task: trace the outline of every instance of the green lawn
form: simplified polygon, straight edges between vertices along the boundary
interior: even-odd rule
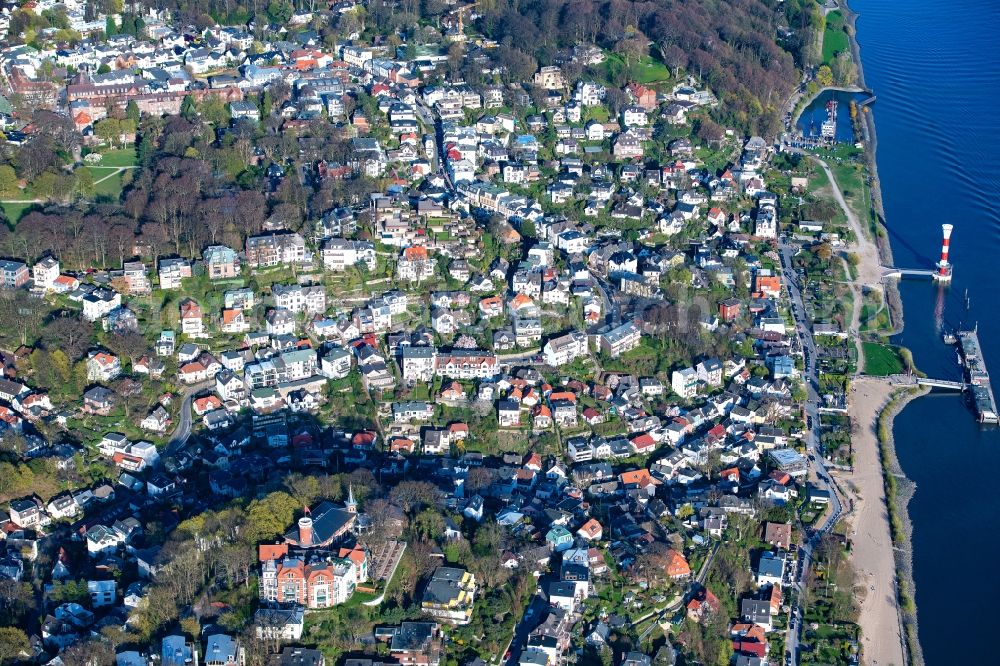
[[[583,121],[586,122],[592,120],[602,123],[608,122],[610,118],[610,114],[608,108],[604,106],[589,106],[584,108]]]
[[[636,60],[631,61],[628,66],[620,55],[608,52],[604,65],[610,79],[612,71],[627,70],[629,79],[641,84],[651,84],[665,82],[671,80],[671,72],[664,64],[650,56],[643,56]]]
[[[110,150],[102,153],[102,160],[95,166],[102,167],[126,167],[135,166],[136,162],[136,156],[134,148],[126,148],[128,149]]]
[[[871,376],[885,376],[893,374],[899,374],[903,372],[903,364],[896,349],[892,346],[869,342],[864,342],[863,347],[865,358],[865,364],[864,373]]]
[[[16,224],[23,215],[36,204],[29,202],[9,202],[1,204],[4,214],[11,224]]]
[[[123,172],[119,171],[114,173],[109,176],[108,170],[97,169],[93,171],[95,183],[95,196],[102,196],[117,200],[120,196],[123,188],[123,184],[122,180]]]
[[[838,9],[827,15],[826,29],[823,38],[823,62],[828,64],[833,61],[837,53],[845,51],[849,48],[849,38],[845,30],[844,18]]]

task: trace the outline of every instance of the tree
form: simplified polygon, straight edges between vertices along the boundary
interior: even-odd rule
[[[404,578],[408,585],[415,587],[416,581],[436,568],[438,561],[434,554],[436,547],[432,541],[425,539],[418,539],[410,542],[404,553],[410,560],[415,575],[411,578]]]
[[[277,0],[271,0],[267,7],[266,12],[269,19],[274,23],[278,25],[286,24],[294,13],[294,9],[290,3],[286,2],[280,2]]]
[[[637,572],[646,577],[651,586],[661,586],[670,581],[666,568],[670,562],[670,548],[662,542],[655,542],[639,555],[636,561]]]
[[[13,167],[8,164],[4,164],[0,166],[0,197],[5,198],[13,198],[19,194],[18,181],[16,173]]]
[[[271,115],[273,108],[273,98],[269,89],[265,89],[261,94],[259,106],[261,119],[266,118]]]
[[[42,341],[47,349],[64,353],[70,361],[74,362],[82,358],[90,345],[94,330],[92,325],[75,316],[64,313],[52,319],[44,328],[42,334]]]
[[[833,255],[833,249],[830,243],[825,242],[818,245],[814,251],[815,255],[824,262],[829,262]]]
[[[640,33],[633,32],[618,42],[614,48],[615,52],[623,57],[626,67],[630,67],[633,60],[637,60],[648,52],[648,40]]]
[[[425,509],[417,514],[413,519],[411,523],[411,529],[413,533],[425,539],[432,539],[440,535],[444,532],[445,524],[444,518],[441,513],[433,509]]]
[[[117,25],[113,16],[109,14],[106,19],[105,34],[106,37],[109,38],[115,35],[117,31]]]
[[[225,102],[217,95],[209,95],[203,99],[200,108],[201,115],[206,121],[211,123],[217,127],[222,127],[228,125],[230,118],[229,111]]]
[[[461,43],[455,42],[448,47],[447,58],[449,72],[452,77],[456,77],[461,69],[464,59],[464,50]]]
[[[822,65],[817,71],[816,76],[816,80],[821,86],[826,87],[833,85],[834,79],[830,66],[826,65]]]
[[[390,500],[408,513],[422,506],[433,504],[437,499],[439,494],[435,485],[425,481],[403,481],[390,491]]]
[[[847,51],[843,51],[837,55],[831,66],[832,77],[836,84],[841,85],[848,85],[854,83],[857,77],[857,68],[853,61],[851,54]]]
[[[12,293],[8,291],[0,295],[0,336],[14,340],[19,345],[26,345],[37,337],[40,331],[48,310],[38,299],[34,299],[25,291],[19,290]]]
[[[8,664],[19,660],[20,657],[30,655],[30,644],[27,636],[24,631],[16,627],[0,627],[0,664]]]
[[[466,490],[466,494],[470,496],[474,494],[479,493],[490,485],[493,481],[493,474],[490,469],[483,467],[472,467],[467,474],[464,485]]]
[[[142,383],[130,377],[124,377],[115,381],[112,387],[124,408],[127,416],[131,416],[131,406],[132,400],[142,394]]]
[[[719,125],[710,119],[706,118],[701,120],[696,133],[699,139],[708,144],[715,144],[721,141],[725,135],[724,129]]]
[[[75,643],[69,647],[60,655],[67,666],[93,666],[97,664],[115,663],[115,656],[113,646],[101,638],[93,638],[88,640]]]
[[[75,182],[74,191],[84,198],[90,198],[94,196],[95,190],[95,185],[92,172],[86,168],[79,168],[74,171],[74,176]]]
[[[128,358],[131,364],[134,364],[136,359],[145,353],[148,348],[147,342],[143,336],[137,332],[130,331],[123,333],[113,333],[106,338],[105,343],[108,349],[119,356]]]
[[[7,624],[19,624],[24,615],[35,608],[36,603],[33,589],[30,583],[15,581],[11,579],[0,579],[0,622]],[[0,639],[0,644],[4,643]]]
[[[243,535],[245,540],[252,543],[274,538],[282,534],[292,522],[295,512],[301,507],[295,498],[287,493],[278,491],[268,494],[265,498],[251,502],[247,509],[247,522]]]
[[[52,171],[45,171],[38,176],[32,183],[36,197],[45,200],[62,199],[68,192],[60,186],[62,182],[60,175]]]
[[[135,100],[129,100],[125,111],[126,117],[134,122],[137,127],[141,120],[141,113]]]
[[[27,443],[23,434],[20,431],[10,428],[0,434],[0,451],[10,452],[17,456],[21,456],[27,447]]]
[[[49,352],[49,364],[56,378],[62,386],[69,386],[72,379],[72,364],[64,351],[60,349]]]
[[[284,484],[290,493],[301,505],[306,506],[311,505],[320,495],[320,484],[316,477],[297,473],[291,475],[285,479]]]
[[[192,121],[196,119],[198,115],[197,107],[193,98],[191,95],[186,95],[182,103],[180,112],[182,117],[188,121]]]

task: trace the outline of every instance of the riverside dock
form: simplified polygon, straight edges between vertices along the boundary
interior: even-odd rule
[[[964,370],[973,401],[973,406],[981,423],[1000,423],[1000,416],[982,352],[976,328],[964,331],[959,331],[957,335]]]

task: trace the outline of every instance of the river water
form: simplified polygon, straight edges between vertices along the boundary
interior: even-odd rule
[[[954,349],[941,342],[941,326],[978,323],[983,350],[996,385],[1000,390],[1000,212],[1000,134],[996,114],[1000,103],[1000,2],[996,0],[910,0],[849,0],[858,15],[857,32],[867,85],[878,95],[873,109],[878,138],[877,161],[895,263],[903,267],[929,267],[939,258],[942,223],[954,223],[951,258],[955,266],[953,286],[941,289],[927,281],[908,280],[901,283],[906,329],[896,340],[912,350],[918,367],[932,377],[959,378]],[[921,643],[927,664],[1000,664],[993,636],[1000,580],[993,570],[1000,557],[1000,428],[980,427],[960,396],[936,393],[913,402],[896,418],[894,431],[901,467],[918,488],[908,508],[913,524],[914,571]],[[966,289],[972,306],[967,315],[963,304]]]

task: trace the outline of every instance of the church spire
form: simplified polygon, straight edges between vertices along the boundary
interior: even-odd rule
[[[354,497],[353,492],[353,486],[349,484],[349,495],[345,505],[347,510],[351,513],[357,513],[357,503]]]

